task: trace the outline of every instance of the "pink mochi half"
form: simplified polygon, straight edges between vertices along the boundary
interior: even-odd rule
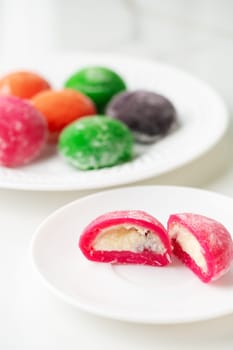
[[[233,245],[231,236],[227,229],[220,223],[210,218],[201,215],[190,213],[183,213],[179,214],[170,215],[168,222],[168,232],[171,242],[173,253],[204,282],[207,283],[220,277],[226,273],[230,268],[233,256]]]
[[[162,224],[155,218],[143,211],[137,210],[117,211],[107,213],[98,217],[87,226],[82,233],[79,240],[79,247],[87,259],[98,262],[106,262],[114,264],[139,264],[155,266],[163,266],[171,263],[171,249],[169,239],[166,231]]]

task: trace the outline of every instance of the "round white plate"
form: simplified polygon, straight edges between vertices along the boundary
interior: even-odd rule
[[[89,54],[76,54],[78,55],[61,56],[40,58],[32,63],[24,61],[15,63],[0,61],[0,74],[4,74],[8,71],[19,68],[36,70],[42,74],[57,88],[61,88],[67,77],[80,68],[89,64],[109,66],[119,72],[125,79],[130,89],[150,89],[166,96],[173,102],[177,110],[180,123],[179,128],[166,137],[154,144],[146,147],[136,147],[136,156],[132,161],[115,167],[92,171],[79,171],[73,168],[62,160],[54,147],[48,147],[40,158],[28,165],[17,169],[11,169],[0,167],[0,187],[5,188],[36,190],[83,190],[113,186],[135,182],[141,180],[164,173],[195,159],[214,145],[223,134],[227,126],[228,116],[223,101],[213,90],[204,83],[186,73],[174,68],[160,63],[135,59],[113,55]]]
[[[58,210],[42,223],[38,229],[32,241],[31,250],[34,265],[45,283],[55,294],[74,306],[94,314],[115,319],[143,323],[161,323],[159,324],[186,322],[208,319],[233,312],[233,269],[219,280],[210,284],[204,284],[188,269],[175,260],[169,267],[155,267],[135,265],[129,266],[90,262],[82,254],[77,245],[79,236],[86,225],[97,216],[109,211],[116,210],[141,209],[155,216],[165,225],[170,214],[178,212],[194,212],[214,218],[224,224],[229,231],[233,233],[233,224],[232,215],[233,199],[209,192],[190,188],[162,186],[141,186],[101,192],[76,201]]]

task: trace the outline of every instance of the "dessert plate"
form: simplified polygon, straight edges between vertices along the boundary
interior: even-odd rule
[[[37,230],[31,243],[31,254],[34,266],[47,287],[56,295],[75,307],[93,314],[109,318],[133,322],[153,324],[170,324],[196,321],[209,319],[228,314],[233,312],[233,268],[224,276],[218,280],[209,284],[204,284],[188,269],[174,259],[171,265],[163,267],[156,267],[137,265],[115,265],[92,262],[86,259],[80,251],[77,244],[79,236],[86,225],[96,217],[108,211],[136,209],[143,210],[155,216],[165,225],[170,214],[178,212],[193,212],[211,217],[221,222],[229,231],[233,232],[232,210],[233,199],[213,193],[197,189],[167,186],[138,186],[101,192],[75,201],[58,210],[44,221]]]
[[[131,183],[142,180],[165,173],[195,159],[213,146],[223,134],[227,126],[228,116],[224,103],[217,93],[203,82],[182,71],[170,66],[161,63],[143,60],[138,60],[124,56],[97,54],[81,54],[62,56],[48,56],[36,60],[11,62],[7,60],[0,59],[1,66],[0,74],[17,69],[31,69],[40,73],[50,81],[55,88],[61,88],[64,82],[69,75],[80,68],[87,65],[107,65],[121,74],[127,83],[129,89],[149,89],[164,95],[170,99],[177,109],[179,121],[179,127],[161,140],[149,146],[136,146],[134,159],[124,164],[95,171],[78,171],[63,161],[59,156],[55,146],[48,146],[39,159],[29,165],[15,169],[0,167],[0,188],[7,188],[34,190],[83,190],[94,189]]]

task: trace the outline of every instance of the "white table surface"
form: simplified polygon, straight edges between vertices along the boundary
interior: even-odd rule
[[[57,208],[89,193],[87,192],[30,192],[7,190],[0,190],[0,297],[0,349],[6,350],[11,349],[24,350],[39,349],[83,349],[87,350],[95,348],[116,350],[120,348],[129,350],[154,349],[213,349],[233,349],[233,315],[209,321],[180,325],[166,326],[138,325],[99,318],[77,310],[57,299],[46,289],[32,269],[29,257],[29,244],[34,231],[40,222]],[[227,0],[221,1],[195,1],[196,9],[184,7],[185,1],[180,0],[163,2],[146,0],[143,7],[143,0],[127,1],[131,7],[127,7],[127,11],[131,11],[133,22],[126,39],[122,34],[117,45],[118,51],[156,58],[174,64],[195,74],[210,83],[221,93],[230,109],[233,105],[232,71],[233,53],[233,24],[232,17],[233,3]],[[167,174],[138,184],[168,184],[198,187],[233,196],[233,164],[232,160],[233,138],[232,122],[225,136],[213,149],[192,163]],[[5,54],[13,52],[8,40],[5,40]],[[8,39],[12,35],[8,26]],[[110,47],[109,50],[117,50]],[[61,41],[60,46],[64,49]]]
[[[1,240],[0,251],[1,298],[0,303],[0,341],[1,349],[41,349],[42,345],[46,349],[91,349],[98,344],[98,348],[105,349],[119,349],[120,347],[134,350],[141,349],[232,349],[233,343],[233,315],[210,321],[184,325],[166,326],[154,326],[138,325],[104,319],[86,314],[56,299],[45,287],[38,278],[31,266],[29,256],[29,246],[32,235],[38,224],[49,214],[59,207],[88,193],[71,192],[55,193],[0,190],[0,213],[1,223],[0,236]],[[165,184],[188,185],[205,188],[231,195],[233,194],[233,173],[229,163],[230,144],[227,135],[213,150],[193,163],[171,173],[139,184]],[[227,160],[222,159],[224,153]]]

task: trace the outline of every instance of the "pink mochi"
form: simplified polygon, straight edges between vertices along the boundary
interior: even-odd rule
[[[37,157],[46,143],[48,131],[46,121],[42,114],[38,111],[28,102],[19,98],[11,96],[2,96],[0,98],[0,165],[8,167],[16,167],[28,163]]]

